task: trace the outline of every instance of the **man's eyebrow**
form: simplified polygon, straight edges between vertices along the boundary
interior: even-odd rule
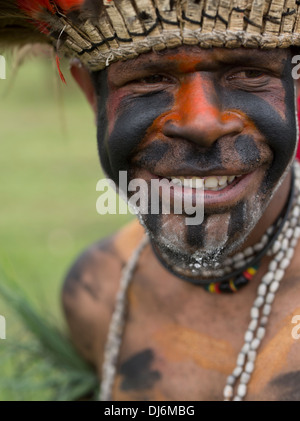
[[[200,57],[198,64],[195,63],[195,69],[200,70],[211,70],[224,66],[243,66],[266,67],[272,69],[281,70],[284,66],[284,58],[287,57],[280,56],[272,51],[255,51],[251,49],[239,51],[237,54],[232,55],[227,53],[221,56],[216,53],[216,57],[204,58],[203,63]],[[141,72],[142,71],[149,72],[158,70],[165,71],[174,71],[177,62],[176,59],[177,54],[170,55],[170,50],[165,50],[146,60],[143,55],[132,60],[125,61],[120,63],[120,68],[123,73],[131,73],[135,71]],[[179,54],[177,58],[181,58]],[[194,56],[190,55],[191,59]]]
[[[228,65],[232,64],[245,65],[251,65],[256,66],[267,65],[271,67],[273,66],[280,67],[284,64],[283,61],[283,57],[279,57],[271,51],[266,54],[262,54],[256,51],[255,52],[250,50],[251,51],[244,51],[239,54],[234,56],[228,55],[223,56],[219,59],[217,59],[218,63]]]
[[[150,71],[159,69],[170,70],[174,69],[175,62],[165,57],[158,57],[156,58],[151,58],[151,60],[147,61],[136,59],[122,62],[121,68],[123,72],[144,71]]]

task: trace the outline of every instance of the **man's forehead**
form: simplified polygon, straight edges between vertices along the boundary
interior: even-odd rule
[[[240,48],[231,49],[225,48],[212,48],[206,49],[196,46],[182,46],[177,48],[151,52],[151,53],[142,54],[137,58],[125,61],[116,62],[111,65],[111,73],[130,72],[141,69],[149,69],[163,67],[172,67],[177,65],[194,65],[201,69],[201,64],[207,68],[225,64],[238,64],[236,65],[247,64],[253,66],[257,66],[274,63],[280,65],[282,61],[291,55],[291,49],[276,49],[268,50]]]

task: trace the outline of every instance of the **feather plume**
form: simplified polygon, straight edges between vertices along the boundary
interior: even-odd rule
[[[33,18],[40,19],[40,13],[45,10],[50,12],[54,15],[58,10],[58,12],[69,13],[69,12],[80,8],[80,7],[84,2],[84,0],[25,0],[16,0],[21,10],[24,10],[27,14]]]
[[[49,42],[49,39],[42,33],[38,30],[23,10],[20,9],[16,1],[12,0],[0,0],[0,44],[1,48],[5,47],[9,47],[13,45],[24,45],[30,43],[42,43]]]
[[[49,36],[49,30],[56,30],[57,28],[53,27],[53,20],[48,27],[49,16],[59,13],[67,14],[79,9],[84,3],[84,0],[0,0],[0,48],[9,47],[13,45],[24,45],[28,43],[51,43]]]

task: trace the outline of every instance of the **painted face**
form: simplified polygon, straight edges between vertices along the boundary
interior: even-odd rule
[[[151,179],[179,177],[186,179],[197,177],[204,179],[204,222],[199,225],[186,225],[186,215],[165,214],[141,216],[141,221],[149,233],[154,249],[162,260],[177,273],[190,277],[199,277],[204,266],[215,267],[227,256],[239,249],[262,216],[291,163],[295,154],[297,133],[294,100],[294,86],[291,74],[291,54],[289,50],[275,50],[269,51],[238,49],[231,50],[218,48],[206,50],[185,46],[177,49],[143,55],[134,60],[114,63],[105,71],[95,74],[98,97],[98,144],[102,165],[107,175],[118,183],[119,171],[128,171],[128,179],[143,178],[150,185]],[[191,187],[188,194],[195,198],[198,190]]]

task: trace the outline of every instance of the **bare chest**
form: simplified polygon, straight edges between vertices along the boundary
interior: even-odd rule
[[[194,311],[191,302],[190,313],[187,306],[172,314],[165,308],[150,309],[140,303],[136,303],[132,297],[122,343],[112,397],[116,400],[168,401],[223,401],[223,392],[227,378],[235,368],[238,355],[244,343],[244,336],[249,320],[248,311],[242,311],[238,308],[224,310],[206,307],[201,312]],[[294,316],[299,314],[300,323],[300,306],[285,310],[280,298],[274,308],[274,315],[269,322],[268,331],[257,352],[255,367],[248,384],[245,400],[300,400],[300,340],[295,339],[295,326],[292,322]]]

